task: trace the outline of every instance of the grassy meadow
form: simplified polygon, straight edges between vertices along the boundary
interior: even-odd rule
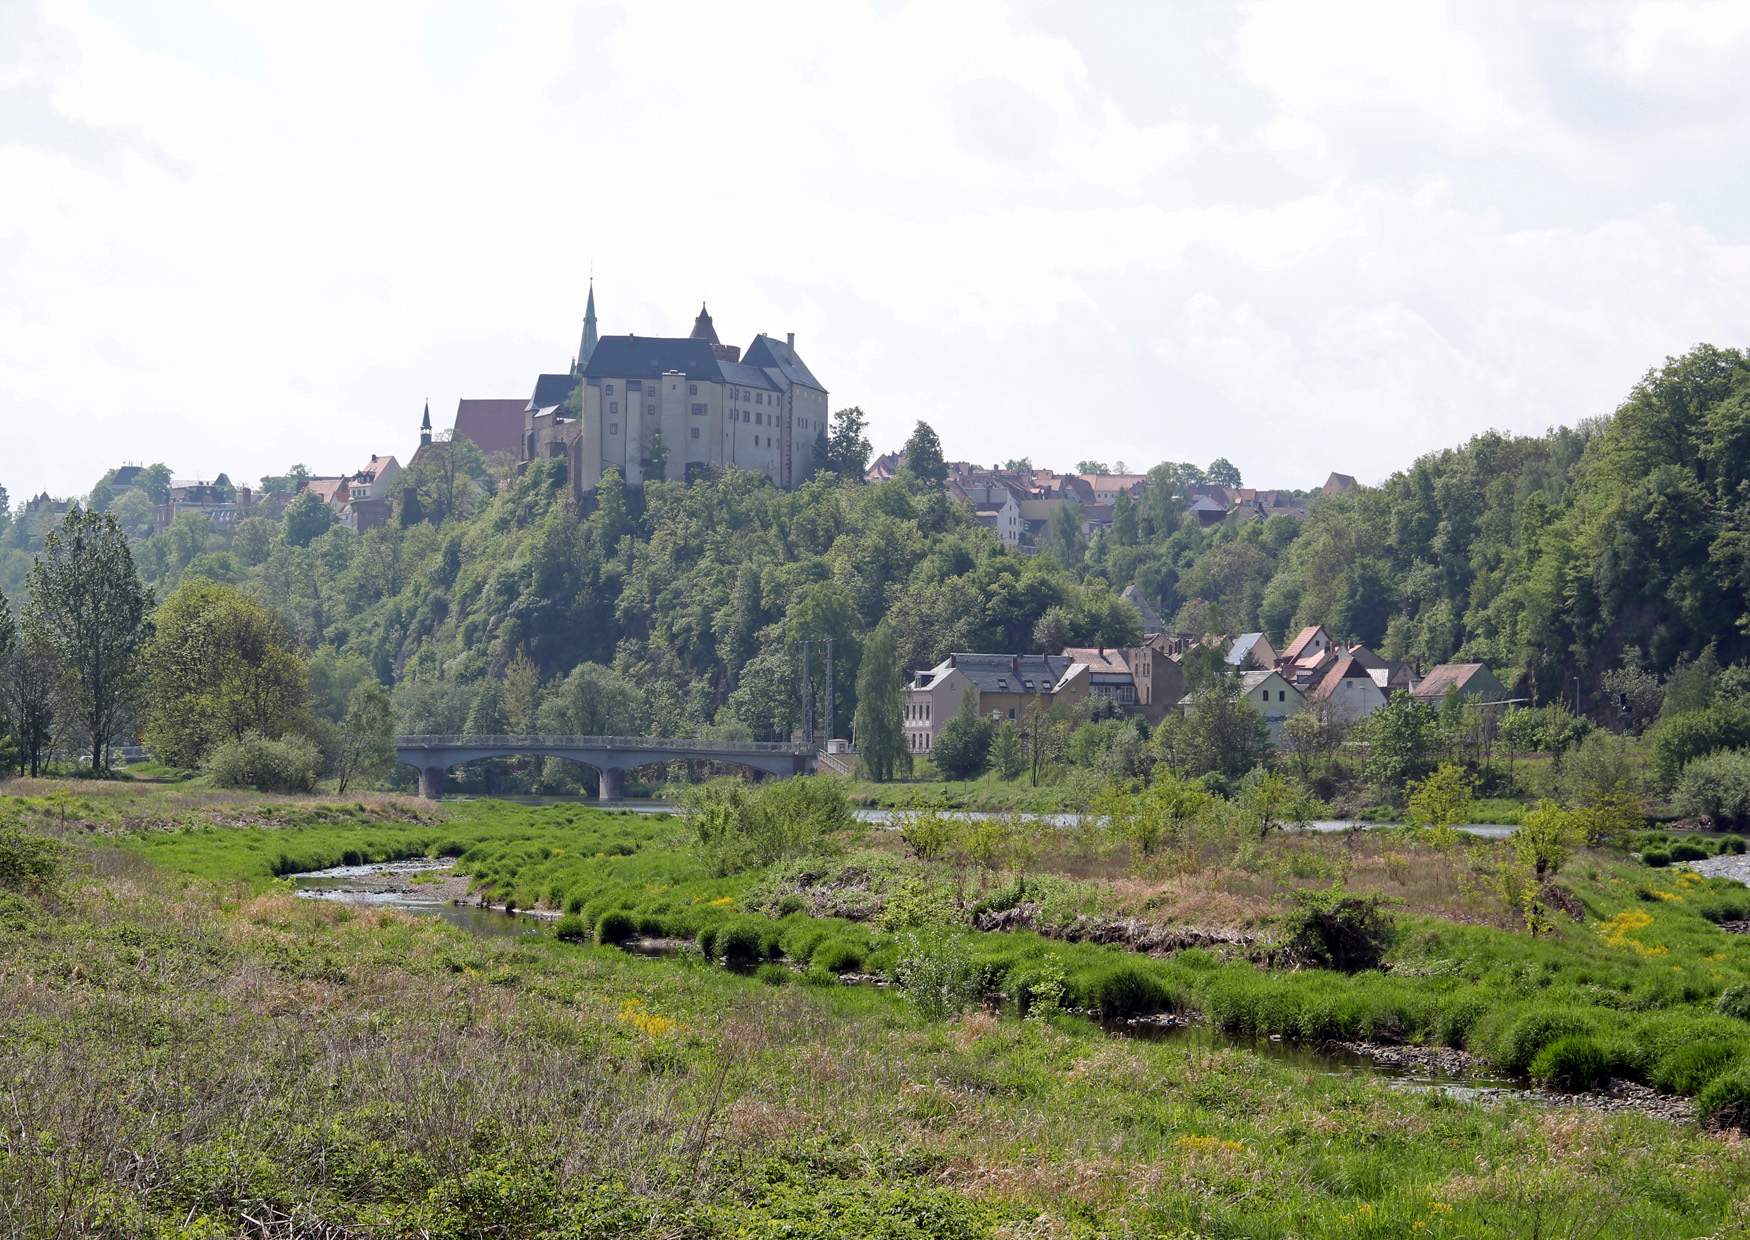
[[[1750,890],[1609,850],[1580,850],[1560,873],[1574,903],[1534,939],[1491,886],[1499,842],[1430,840],[1403,832],[1199,839],[1144,865],[1089,833],[1032,834],[1013,822],[943,842],[836,822],[822,836],[790,835],[757,860],[685,820],[580,807],[244,796],[181,788],[14,783],[0,808],[0,1236],[1009,1237],[1716,1236],[1750,1231],[1750,1150],[1707,1125],[1512,1098],[1486,1105],[1284,1059],[1248,1038],[1351,1039],[1461,1047],[1499,1075],[1548,1075],[1552,1090],[1622,1078],[1707,1104],[1750,1064],[1750,1022],[1718,1012],[1721,995],[1750,981],[1750,940],[1717,924],[1750,916]],[[449,856],[482,899],[559,914],[529,937],[473,936],[433,918],[296,898],[284,875],[326,865]],[[1380,967],[1349,973],[1297,965],[1282,955],[1284,916],[1331,886],[1388,897],[1397,928]],[[1233,1038],[1136,1037],[1100,1023],[1167,1012]],[[1090,941],[1123,926],[1172,927],[1196,947]],[[642,938],[686,943],[662,958],[612,945]]]

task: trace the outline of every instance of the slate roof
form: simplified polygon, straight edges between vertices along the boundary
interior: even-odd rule
[[[573,374],[539,374],[533,392],[525,407],[526,412],[563,405],[580,382],[579,377]]]
[[[1235,638],[1224,659],[1229,665],[1237,667],[1242,664],[1264,636],[1262,632],[1241,633]]]
[[[652,379],[673,371],[683,372],[690,381],[721,381],[720,364],[712,352],[710,342],[703,339],[625,336],[602,336],[582,372],[586,379]]]
[[[505,453],[515,456],[520,450],[527,402],[519,398],[462,398],[458,402],[452,438],[465,438],[472,442],[485,454]]]
[[[1062,652],[1063,656],[1087,665],[1092,675],[1100,677],[1118,676],[1127,679],[1132,679],[1132,672],[1121,650],[1113,648],[1084,648],[1066,647]]]
[[[1164,630],[1166,626],[1157,610],[1134,583],[1126,586],[1120,596],[1135,607],[1141,616],[1145,633],[1158,633]]]
[[[756,337],[744,356],[743,361],[751,365],[775,368],[789,382],[824,391],[824,387],[812,374],[791,346],[762,333]]]
[[[719,361],[717,364],[723,381],[728,384],[778,391],[782,390],[780,385],[771,378],[765,369],[742,362]]]
[[[965,675],[982,693],[1053,693],[1078,665],[1077,661],[1065,655],[1005,654],[955,652],[925,675],[929,678],[915,687],[930,688],[940,678],[955,670]]]
[[[720,343],[711,318],[703,302],[690,335],[692,338],[704,340],[711,344],[716,344]]]

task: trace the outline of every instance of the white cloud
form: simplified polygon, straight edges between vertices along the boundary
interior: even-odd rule
[[[408,452],[422,399],[444,413],[458,395],[514,395],[570,357],[591,262],[606,331],[681,332],[704,297],[728,339],[791,330],[839,403],[861,403],[885,446],[930,417],[952,453],[1051,460],[1229,456],[1261,483],[1317,483],[1331,467],[1378,478],[1413,455],[1492,425],[1532,431],[1609,409],[1644,368],[1700,339],[1740,344],[1750,256],[1704,207],[1706,179],[1647,165],[1659,143],[1715,143],[1716,168],[1742,164],[1746,142],[1733,93],[1750,57],[1733,5],[1691,14],[1656,5],[1616,8],[1254,5],[1223,30],[1184,29],[1184,45],[1228,50],[1179,73],[1114,75],[1111,66],[1152,60],[1118,9],[1073,39],[1046,32],[1007,4],[518,5],[464,20],[420,6],[174,9],[154,17],[115,3],[47,3],[0,57],[0,88],[29,103],[0,118],[0,279],[0,480],[13,490],[80,491],[119,459],[168,460],[179,473],[252,477],[295,461],[333,471],[380,451]],[[1594,103],[1624,111],[1657,89],[1669,119],[1662,127],[1591,124]]]

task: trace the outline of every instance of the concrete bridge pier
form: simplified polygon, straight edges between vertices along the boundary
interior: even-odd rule
[[[605,768],[600,770],[598,796],[599,802],[605,804],[618,802],[623,799],[624,771],[617,769],[609,769]]]
[[[435,801],[440,798],[445,784],[446,769],[442,767],[420,767],[418,778],[418,794],[421,798]]]

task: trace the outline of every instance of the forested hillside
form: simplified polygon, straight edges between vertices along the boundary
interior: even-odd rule
[[[797,723],[794,644],[809,637],[835,639],[838,732],[849,726],[862,642],[884,620],[892,628],[902,668],[926,666],[951,649],[1019,650],[1134,641],[1139,618],[1116,594],[1135,581],[1181,629],[1286,633],[1309,621],[1426,665],[1457,656],[1483,660],[1541,700],[1562,695],[1576,675],[1589,691],[1626,657],[1660,674],[1711,645],[1724,664],[1745,656],[1750,530],[1742,499],[1750,474],[1750,357],[1705,345],[1645,376],[1614,415],[1533,438],[1490,433],[1417,461],[1379,486],[1315,501],[1309,517],[1203,527],[1179,518],[1183,470],[1164,464],[1146,502],[1120,502],[1111,531],[1085,543],[1062,535],[1036,558],[1005,549],[925,477],[880,484],[825,480],[788,495],[746,474],[632,490],[607,485],[590,512],[575,507],[557,465],[541,462],[512,478],[472,480],[448,505],[403,505],[415,518],[361,536],[292,508],[281,522],[255,518],[225,531],[188,516],[157,536],[134,527],[136,560],[159,598],[195,574],[242,586],[278,612],[337,683],[371,672],[393,685],[403,727],[434,731],[531,727],[782,735]],[[14,598],[51,518],[18,508],[0,529],[0,582]]]

